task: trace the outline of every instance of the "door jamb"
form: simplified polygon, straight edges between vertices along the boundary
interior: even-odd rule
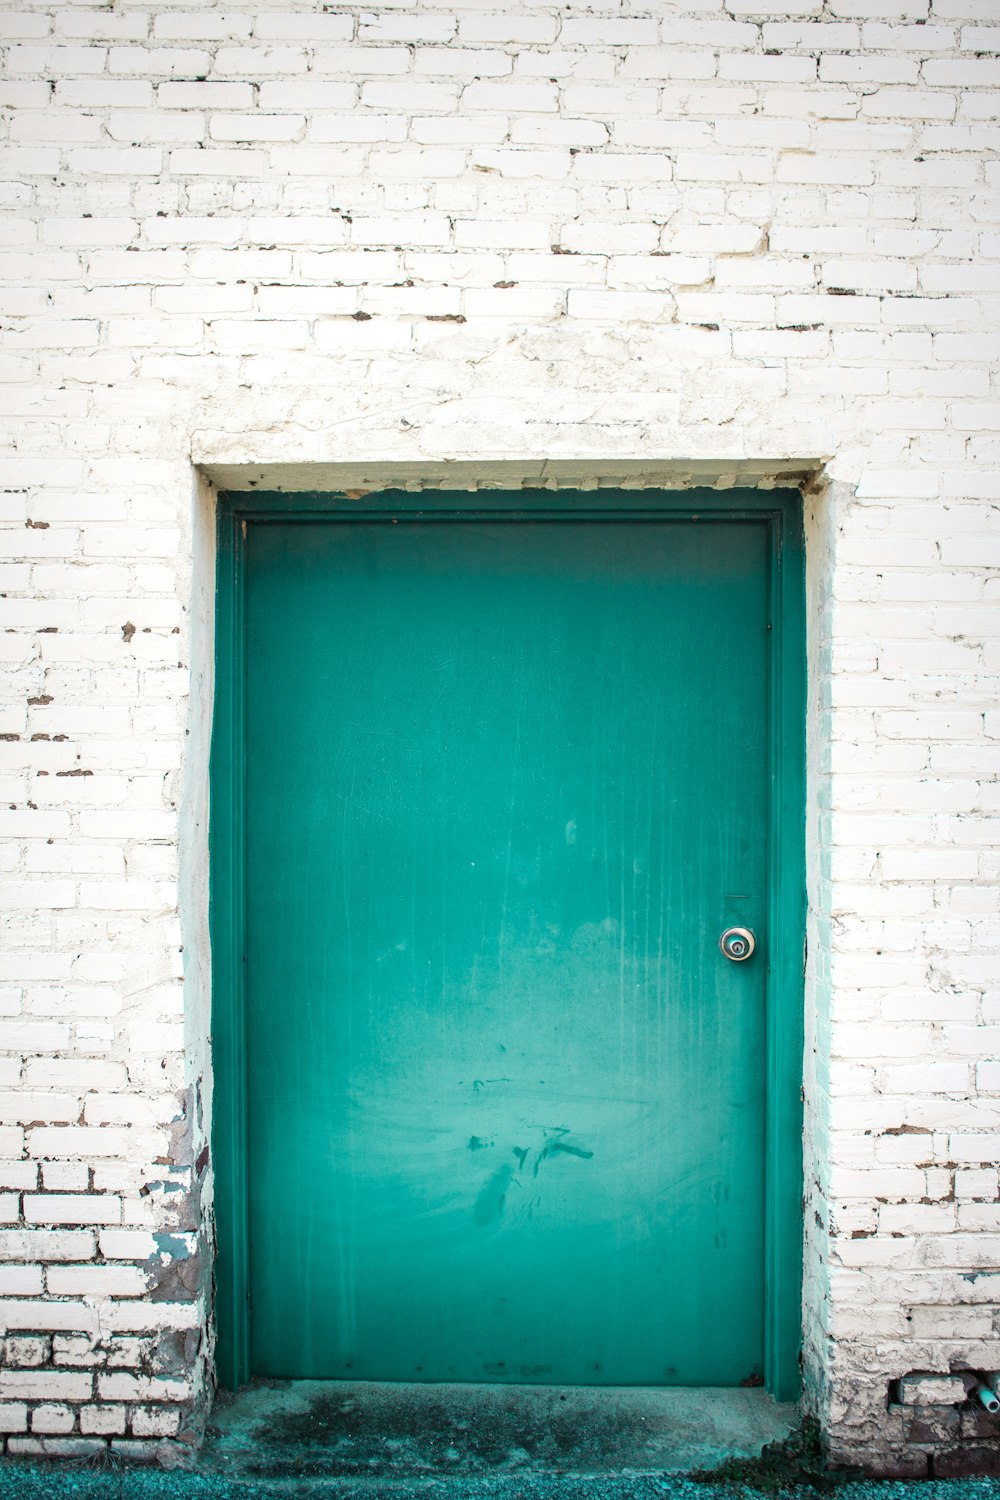
[[[234,1390],[250,1377],[250,1340],[246,1085],[244,894],[243,597],[245,545],[248,522],[389,520],[402,513],[429,521],[485,518],[616,519],[754,520],[768,523],[770,538],[769,610],[771,635],[768,758],[769,889],[766,997],[765,1212],[765,1386],[778,1400],[795,1400],[800,1390],[802,1235],[802,1087],[805,902],[805,561],[801,494],[796,490],[541,490],[383,491],[363,496],[326,493],[232,492],[219,494],[216,623],[216,692],[210,768],[210,920],[213,984],[212,1046],[214,1077],[212,1143],[215,1167],[217,1372],[220,1386]]]

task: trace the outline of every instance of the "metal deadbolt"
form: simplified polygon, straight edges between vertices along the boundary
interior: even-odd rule
[[[728,928],[722,935],[719,944],[722,953],[733,962],[741,962],[750,958],[756,947],[756,941],[754,933],[748,929],[740,927]]]

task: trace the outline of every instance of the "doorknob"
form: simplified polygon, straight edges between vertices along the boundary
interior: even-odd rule
[[[723,954],[732,961],[741,962],[750,958],[756,947],[756,941],[754,933],[748,929],[740,927],[733,927],[724,931],[720,939],[719,945]]]

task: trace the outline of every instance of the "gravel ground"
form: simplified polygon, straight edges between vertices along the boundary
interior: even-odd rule
[[[0,1461],[0,1500],[412,1500],[551,1500],[723,1500],[755,1500],[759,1492],[748,1487],[700,1483],[677,1474],[648,1474],[601,1476],[519,1475],[410,1480],[238,1480],[192,1472],[129,1468],[94,1468],[82,1463],[32,1465]],[[1000,1500],[1000,1479],[972,1478],[963,1480],[871,1481],[823,1487],[822,1495],[840,1500]],[[815,1500],[820,1491],[809,1488],[791,1488],[781,1493],[789,1500]]]

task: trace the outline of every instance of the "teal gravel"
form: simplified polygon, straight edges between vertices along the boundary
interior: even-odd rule
[[[0,1500],[269,1500],[411,1500],[545,1500],[727,1500],[755,1500],[760,1493],[747,1485],[706,1484],[677,1474],[625,1474],[592,1476],[518,1475],[400,1480],[333,1479],[239,1480],[191,1471],[107,1467],[96,1468],[83,1463],[24,1464],[19,1462],[0,1463]],[[1000,1500],[1000,1478],[970,1478],[961,1480],[861,1481],[818,1489],[794,1485],[781,1492],[790,1500],[814,1500],[820,1494],[840,1500]]]

